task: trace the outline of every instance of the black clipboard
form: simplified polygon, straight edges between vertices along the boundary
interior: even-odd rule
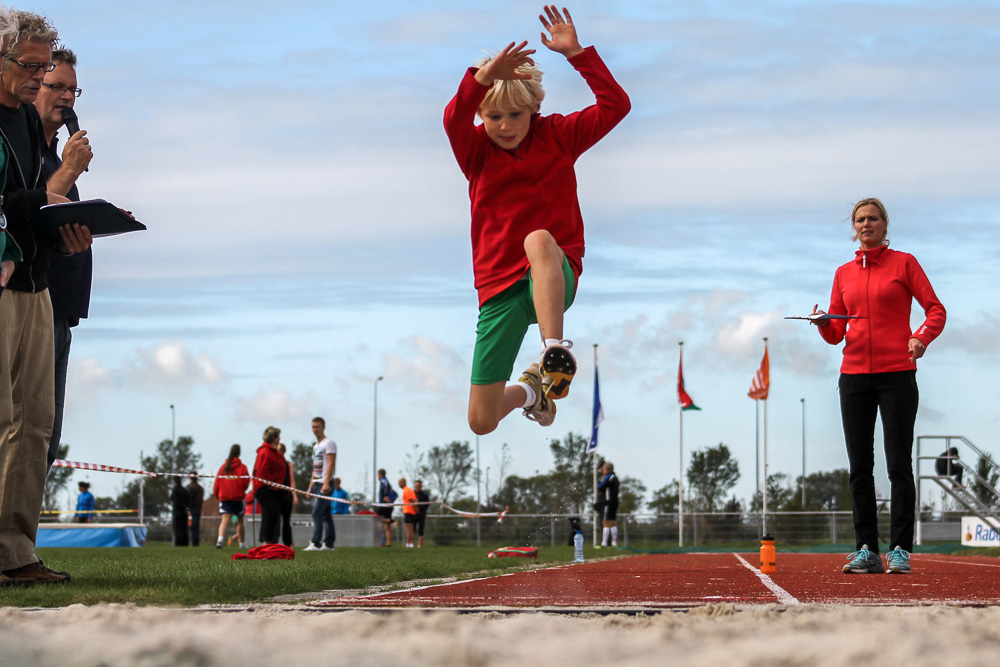
[[[61,237],[58,229],[64,225],[76,223],[87,227],[94,238],[109,236],[130,232],[146,230],[146,226],[116,206],[102,199],[54,204],[43,206],[31,218],[32,223],[40,227],[49,238],[58,241]]]

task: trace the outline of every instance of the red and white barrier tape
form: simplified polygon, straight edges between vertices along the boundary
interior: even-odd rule
[[[194,477],[206,479],[247,479],[308,497],[328,500],[342,504],[357,505],[363,505],[382,508],[389,507],[405,507],[407,503],[375,503],[363,501],[352,501],[296,489],[292,487],[252,476],[222,475],[207,475],[171,472],[156,472],[137,470],[99,464],[61,460],[57,459],[53,463],[53,467],[59,467],[117,473],[143,475],[150,477],[181,477],[185,478]],[[498,517],[498,522],[502,522],[508,511],[488,513],[475,513],[458,510],[447,505],[441,501],[411,503],[411,505],[439,505],[443,508],[458,515],[469,518],[481,518]]]

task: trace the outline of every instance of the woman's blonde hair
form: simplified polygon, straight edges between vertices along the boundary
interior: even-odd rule
[[[522,108],[530,108],[533,113],[537,113],[545,96],[544,90],[541,83],[543,72],[534,65],[522,65],[516,71],[530,74],[532,79],[495,80],[480,107],[492,107],[504,112]],[[481,69],[493,59],[494,55],[490,54],[475,65]]]
[[[281,432],[278,428],[273,426],[269,426],[264,430],[263,435],[263,441],[269,444],[273,444],[278,441]]]
[[[876,207],[879,211],[881,216],[885,223],[886,227],[883,234],[882,243],[887,246],[889,245],[888,234],[889,218],[884,204],[877,198],[872,197],[861,200],[854,205],[850,219],[851,228],[853,233],[851,241],[858,241],[859,238],[857,230],[854,228],[854,224],[857,212],[861,207],[872,205]]]

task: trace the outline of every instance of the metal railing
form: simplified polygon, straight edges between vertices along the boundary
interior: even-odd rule
[[[946,494],[951,497],[963,508],[986,523],[996,525],[1000,520],[1000,492],[978,473],[975,465],[971,467],[961,459],[961,450],[955,445],[960,445],[989,463],[991,470],[1000,471],[1000,465],[989,457],[971,441],[962,436],[944,436],[932,435],[917,437],[916,477],[918,510],[917,514],[915,544],[922,544],[923,532],[923,521],[919,506],[921,495],[921,483],[926,480],[935,484]],[[923,454],[925,442],[944,441],[943,454]],[[986,493],[985,502],[970,490],[971,483],[965,475],[971,476]],[[946,474],[940,475],[935,468],[939,459],[946,460]],[[933,474],[922,473],[922,463],[931,462]],[[955,477],[959,473],[965,484],[960,484]],[[952,456],[949,451],[954,447],[958,453]],[[940,447],[935,447],[936,453]]]

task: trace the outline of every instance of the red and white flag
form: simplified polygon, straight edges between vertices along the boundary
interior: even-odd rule
[[[765,342],[765,350],[760,367],[756,372],[747,396],[755,400],[765,400],[768,398],[769,386],[769,359],[767,346]]]
[[[683,411],[692,410],[700,410],[700,408],[694,404],[692,399],[687,393],[684,388],[683,367],[683,354],[681,349],[680,355],[678,373],[677,385],[678,401]]]

